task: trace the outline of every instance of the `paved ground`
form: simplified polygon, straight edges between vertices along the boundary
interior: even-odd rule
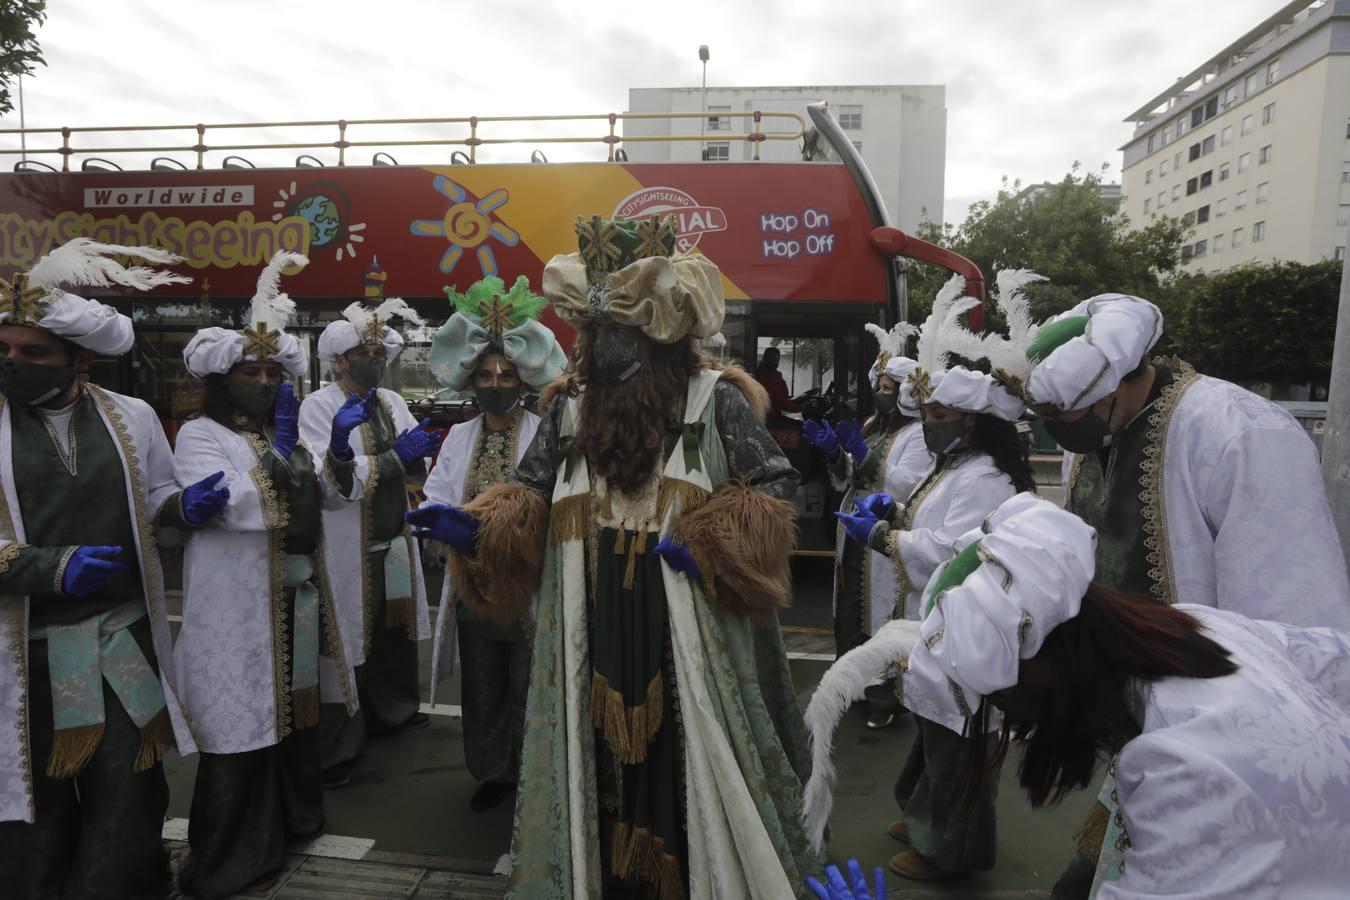
[[[426,898],[494,898],[503,896],[504,878],[493,874],[510,844],[511,804],[485,813],[471,813],[468,800],[476,786],[465,769],[461,744],[458,679],[450,679],[438,687],[438,700],[429,729],[373,740],[349,787],[326,793],[327,834],[298,848],[282,876],[270,888],[238,896],[254,900]],[[1017,750],[1012,752],[1002,774],[999,802],[999,860],[994,870],[957,881],[915,889],[890,878],[892,898],[1044,898],[1070,856],[1069,837],[1091,804],[1096,790],[1080,792],[1053,810],[1032,811],[1015,784]],[[836,737],[838,780],[829,856],[837,860],[856,855],[866,868],[885,864],[890,855],[903,848],[884,832],[898,810],[892,798],[892,784],[912,744],[915,729],[909,718],[880,733],[865,729],[861,714],[849,714]],[[794,560],[795,603],[783,616],[798,696],[804,706],[834,653],[829,635],[831,562],[827,557]],[[184,853],[195,758],[167,763],[172,796],[165,836],[178,860]],[[423,672],[429,673],[430,645],[423,644]]]

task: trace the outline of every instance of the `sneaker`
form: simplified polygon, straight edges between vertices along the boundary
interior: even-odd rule
[[[403,731],[409,731],[418,730],[429,726],[430,722],[430,716],[422,712],[417,712],[401,725],[398,730]]]
[[[968,873],[962,872],[945,870],[928,861],[913,849],[894,855],[889,862],[889,867],[892,872],[907,879],[918,881],[936,881],[956,877]]]
[[[489,810],[499,805],[516,790],[516,785],[509,783],[488,781],[480,785],[471,798],[470,808],[477,813]]]
[[[322,784],[325,789],[336,789],[343,788],[351,783],[351,765],[340,765],[324,771],[322,777]]]
[[[887,830],[890,837],[900,842],[909,843],[910,839],[907,825],[904,819],[900,818],[891,823]]]

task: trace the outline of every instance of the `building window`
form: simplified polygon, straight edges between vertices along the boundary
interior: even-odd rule
[[[1266,223],[1263,221],[1253,223],[1252,230],[1252,243],[1263,241],[1265,236],[1265,227]]]
[[[1228,180],[1230,176],[1230,164],[1224,163],[1219,168],[1219,176],[1218,180],[1221,182]]]
[[[1164,157],[1159,164],[1159,175],[1164,176],[1169,172],[1170,161]]]
[[[1195,211],[1191,211],[1184,214],[1182,218],[1182,222],[1185,227],[1189,228],[1195,224],[1196,218]]]
[[[1208,240],[1202,240],[1195,243],[1194,256],[1196,258],[1201,258],[1207,255],[1208,245]]]
[[[1147,153],[1152,154],[1155,150],[1155,134],[1149,134],[1147,141]]]
[[[1179,171],[1182,165],[1182,152],[1176,152],[1173,158],[1173,166],[1174,170]]]
[[[1179,201],[1181,197],[1182,186],[1178,184],[1179,185],[1174,186],[1172,193],[1172,201],[1175,202]]]
[[[1251,115],[1247,115],[1241,120],[1240,135],[1244,136],[1248,134],[1253,130],[1254,124],[1254,117]]]
[[[1338,209],[1336,222],[1337,226],[1345,226],[1350,225],[1350,204],[1340,204]]]
[[[1195,194],[1198,189],[1198,179],[1193,177],[1187,180],[1186,187],[1186,195],[1189,196]]]
[[[728,113],[732,110],[730,106],[717,106],[711,105],[707,107],[709,113],[707,127],[709,131],[729,131],[731,125],[729,116],[725,116],[717,115],[717,113]]]
[[[1250,153],[1244,153],[1239,156],[1238,161],[1238,173],[1241,174],[1249,170],[1250,164]]]
[[[1171,141],[1171,126],[1169,125],[1161,131],[1159,147],[1165,147]]]
[[[1194,246],[1189,244],[1187,245],[1183,245],[1181,249],[1181,259],[1182,263],[1186,263],[1190,261],[1194,254]]]
[[[1145,171],[1145,178],[1144,180],[1146,185],[1151,184],[1153,175],[1153,171],[1151,168]]]
[[[728,161],[730,157],[730,142],[710,142],[706,149],[705,158],[710,161]]]
[[[1196,222],[1199,224],[1203,224],[1208,222],[1210,218],[1210,207],[1207,205],[1199,208],[1196,212]]]
[[[1247,191],[1239,191],[1235,196],[1234,210],[1238,210],[1245,209],[1247,202]]]
[[[1166,204],[1166,192],[1164,191],[1159,193],[1157,200],[1157,206],[1159,209],[1163,208]]]
[[[839,123],[842,128],[856,130],[862,128],[862,105],[841,105],[839,108]]]
[[[1197,143],[1190,146],[1188,152],[1188,161],[1195,161],[1199,159],[1201,155],[1201,143]]]
[[[1210,170],[1203,173],[1199,176],[1199,188],[1203,190],[1210,187],[1212,183],[1213,171]]]
[[[1213,152],[1215,148],[1215,137],[1212,135],[1203,140],[1201,146],[1201,155],[1207,155]]]
[[[1233,135],[1233,127],[1230,125],[1222,128],[1220,144],[1225,146],[1231,143]]]
[[[1144,200],[1143,211],[1145,214],[1149,214],[1151,212],[1152,202],[1152,198],[1145,198]]]
[[[1255,203],[1259,205],[1267,202],[1268,182],[1264,182],[1257,185],[1255,192]]]
[[[1239,93],[1239,86],[1234,84],[1225,89],[1223,101],[1223,107],[1225,110],[1233,105],[1238,101]]]
[[[1350,119],[1347,119],[1346,132],[1346,138],[1350,140]]]
[[[1272,85],[1278,80],[1280,71],[1280,60],[1277,58],[1267,64],[1265,82],[1266,86]]]
[[[1184,135],[1189,129],[1189,124],[1186,117],[1182,116],[1176,120],[1175,127],[1175,132],[1178,139]]]
[[[1272,155],[1272,145],[1268,144],[1259,149],[1258,164],[1263,165],[1271,161]]]
[[[1254,73],[1247,76],[1244,81],[1244,85],[1243,98],[1249,97],[1255,94],[1258,88],[1258,75]]]
[[[1338,246],[1334,248],[1333,257],[1335,261],[1344,261],[1346,256],[1346,246]]]
[[[1270,103],[1263,108],[1262,119],[1262,125],[1268,125],[1274,122],[1275,116],[1275,103]]]
[[[1244,229],[1241,228],[1233,230],[1232,234],[1232,238],[1230,246],[1235,249],[1242,246],[1243,244]]]
[[[1350,183],[1350,169],[1343,169],[1341,179],[1342,183]]]
[[[1221,198],[1215,202],[1215,217],[1218,218],[1224,216],[1226,212],[1227,202],[1227,198]]]
[[[861,154],[863,149],[863,145],[862,141],[852,141],[853,146],[858,153]]]
[[[1222,253],[1224,249],[1225,235],[1221,233],[1222,234],[1215,235],[1212,241],[1212,252],[1217,255]]]

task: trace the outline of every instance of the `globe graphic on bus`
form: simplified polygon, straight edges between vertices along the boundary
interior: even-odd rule
[[[335,241],[339,236],[341,221],[338,204],[331,198],[323,194],[317,194],[306,198],[299,204],[294,213],[305,219],[310,226],[311,234],[310,246],[316,248],[324,247]]]

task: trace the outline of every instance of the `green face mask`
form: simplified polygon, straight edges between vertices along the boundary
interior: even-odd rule
[[[279,390],[280,384],[227,381],[227,391],[231,402],[235,408],[246,416],[255,417],[262,417],[273,410]]]
[[[928,422],[923,423],[925,445],[933,454],[946,454],[952,452],[960,443],[968,431],[968,426],[962,419],[957,420]]]
[[[348,374],[356,384],[367,390],[377,387],[383,379],[387,366],[386,360],[377,358],[368,358],[364,359],[349,360]]]
[[[0,361],[0,393],[13,402],[27,406],[39,405],[63,394],[76,379],[74,366],[50,366],[18,361],[6,358]]]

